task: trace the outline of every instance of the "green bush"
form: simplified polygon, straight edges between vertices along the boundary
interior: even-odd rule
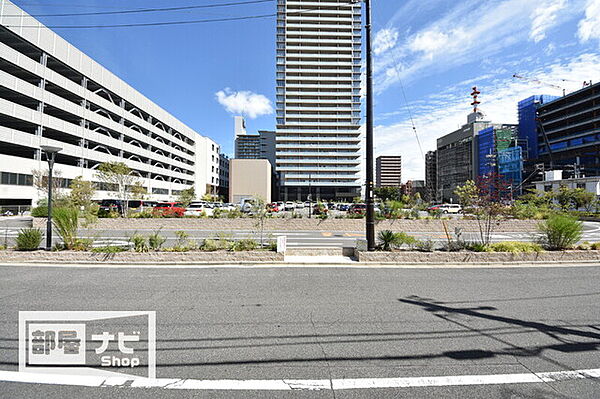
[[[582,227],[583,223],[574,217],[562,214],[551,215],[546,221],[539,224],[538,228],[542,235],[541,243],[547,248],[551,250],[564,250],[572,247],[582,238]]]
[[[596,242],[591,244],[591,249],[596,250],[600,250],[600,242]]]
[[[91,249],[93,243],[93,239],[88,239],[76,238],[71,249],[75,251],[87,251]]]
[[[47,217],[48,215],[48,207],[44,205],[45,206],[39,206],[32,208],[31,212],[31,216],[34,217]]]
[[[135,252],[148,252],[149,248],[146,242],[146,238],[143,235],[139,234],[135,234],[130,238],[130,242],[133,244],[133,248]]]
[[[56,229],[63,241],[65,248],[71,250],[75,249],[77,241],[77,234],[79,218],[79,213],[77,209],[71,208],[57,208],[53,210],[53,222]]]
[[[379,232],[378,239],[379,240],[381,249],[385,251],[389,251],[396,247],[400,248],[404,245],[411,247],[411,248],[417,244],[418,240],[414,237],[407,234],[403,232],[396,233],[389,230],[383,230]]]
[[[127,251],[129,249],[119,246],[103,246],[101,247],[92,248],[90,252],[97,253],[107,253],[107,254],[123,252]]]
[[[378,237],[382,250],[386,251],[390,251],[395,243],[396,237],[394,232],[390,230],[383,230],[379,232]]]
[[[158,230],[148,236],[148,242],[149,248],[155,251],[159,251],[166,240],[166,238],[160,235],[160,230]]]
[[[523,252],[527,253],[540,252],[544,250],[541,245],[537,243],[508,241],[500,242],[488,244],[485,251],[490,252],[505,252],[518,253]]]
[[[257,241],[253,239],[241,239],[239,240],[235,240],[231,241],[229,248],[230,251],[248,251],[255,250],[258,246],[259,245]]]
[[[218,240],[210,239],[206,239],[201,246],[200,249],[204,251],[216,251],[220,249],[222,249],[220,244]]]
[[[418,240],[414,245],[416,250],[423,252],[433,252],[435,247],[435,242],[431,240],[427,239],[429,240]]]
[[[39,249],[42,238],[42,232],[40,229],[32,228],[28,228],[20,230],[16,239],[16,249],[20,251],[30,251]]]

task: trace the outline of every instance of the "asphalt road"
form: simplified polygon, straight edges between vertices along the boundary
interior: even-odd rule
[[[344,232],[314,231],[278,231],[264,232],[264,240],[274,239],[281,234],[287,236],[288,247],[354,247],[357,239],[365,238],[364,231],[348,231]],[[155,230],[146,230],[124,229],[112,230],[82,229],[80,233],[81,237],[94,239],[96,246],[111,245],[126,245],[131,237],[135,234],[149,235]],[[233,239],[254,238],[259,240],[260,236],[256,230],[212,231],[188,229],[189,239],[200,240],[207,238],[215,238],[221,233]],[[530,241],[535,240],[536,236],[529,233],[509,232],[492,234],[492,242],[503,241]],[[600,241],[600,223],[594,222],[584,222],[584,230],[582,240],[593,242]],[[0,227],[0,246],[5,242],[10,246],[14,245],[14,240],[20,228],[16,227]],[[419,239],[428,239],[439,243],[446,242],[446,235],[441,232],[405,232]],[[162,230],[160,234],[167,238],[166,246],[174,245],[176,241],[176,235],[174,230]],[[479,241],[479,233],[465,232],[462,238],[467,241]]]
[[[600,366],[600,267],[441,269],[362,268],[213,268],[183,269],[155,268],[101,268],[0,266],[0,377],[3,370],[17,370],[17,323],[19,310],[155,310],[157,317],[157,377],[205,380],[268,380],[274,383],[287,379],[338,381],[357,378],[374,379],[408,377],[499,375],[497,383],[468,385],[443,383],[438,386],[387,388],[336,389],[280,391],[234,390],[177,390],[122,387],[118,388],[30,384],[0,381],[0,398],[46,397],[143,398],[215,397],[220,398],[491,398],[600,398],[600,378],[530,383],[498,383],[508,375],[595,369]]]

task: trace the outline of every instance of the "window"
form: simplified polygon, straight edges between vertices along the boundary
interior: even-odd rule
[[[1,172],[0,177],[0,184],[5,185],[33,186],[33,176],[31,175],[22,174],[6,172]]]
[[[167,195],[169,194],[169,190],[168,189],[160,188],[153,188],[152,191],[153,194],[163,195]]]

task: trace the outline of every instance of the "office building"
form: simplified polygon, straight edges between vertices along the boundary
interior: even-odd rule
[[[278,0],[277,27],[276,86],[276,170],[280,178],[280,200],[306,200],[310,186],[313,198],[349,200],[360,195],[360,129],[361,29],[361,2],[344,2],[337,0]]]
[[[425,182],[426,187],[424,199],[429,202],[437,202],[437,151],[427,151],[425,158]]]
[[[222,199],[227,200],[229,196],[229,166],[230,158],[225,154],[221,153],[219,157],[219,177],[218,194]]]
[[[235,116],[235,136],[234,145],[235,149],[234,153],[236,159],[267,159],[273,165],[275,165],[276,154],[275,151],[276,140],[274,131],[259,130],[256,134],[248,134],[246,130],[246,126],[244,118],[240,116]]]
[[[198,196],[215,190],[219,183],[219,145],[212,140],[198,134],[89,57],[7,0],[0,0],[0,184],[0,205],[34,205],[40,195],[32,185],[32,170],[47,170],[47,164],[40,150],[40,145],[50,145],[62,148],[56,159],[55,171],[67,182],[78,176],[97,183],[96,168],[103,162],[125,162],[140,180],[153,200],[170,200],[183,189],[194,186]],[[112,198],[116,193],[102,190],[102,185],[95,198]]]
[[[272,168],[268,160],[264,159],[231,159],[229,173],[229,202],[239,204],[245,199],[261,199],[267,203],[271,202],[272,180]]]
[[[596,83],[541,105],[536,109],[540,124],[537,134],[537,158],[536,163],[543,163],[546,169],[564,169],[565,178],[577,178],[585,176],[600,176],[600,83]]]
[[[490,121],[485,120],[484,114],[479,111],[468,114],[467,123],[457,130],[437,139],[437,200],[444,202],[457,202],[458,199],[454,192],[457,187],[463,184],[468,180],[475,180],[477,177],[477,171],[478,147],[476,141],[477,134],[482,130],[492,125]]]
[[[376,187],[400,187],[401,183],[401,171],[402,167],[401,156],[380,156],[376,158]]]

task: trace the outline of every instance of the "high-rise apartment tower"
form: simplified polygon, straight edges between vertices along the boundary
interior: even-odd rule
[[[360,195],[360,141],[361,15],[360,2],[352,3],[345,0],[278,0],[276,102],[277,110],[276,133],[276,169],[280,176],[280,198],[284,200],[304,200],[311,191],[313,198],[332,199],[349,199]]]

